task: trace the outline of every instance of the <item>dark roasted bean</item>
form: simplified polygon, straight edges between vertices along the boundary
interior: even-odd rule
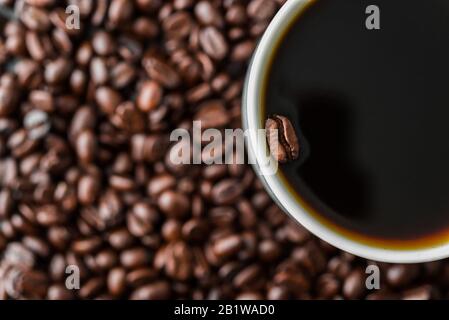
[[[93,161],[96,154],[97,146],[96,137],[92,131],[88,130],[84,130],[77,136],[76,141],[76,149],[78,157],[82,163],[89,163]]]
[[[199,40],[201,46],[205,53],[209,55],[212,59],[220,60],[224,58],[228,52],[228,45],[224,37],[220,32],[220,31],[215,28],[210,26],[205,28],[200,31]]]
[[[148,57],[143,60],[143,65],[145,69],[149,76],[164,86],[168,88],[174,88],[178,86],[180,82],[180,78],[178,73],[169,65],[160,59],[155,57]]]
[[[170,286],[167,282],[163,281],[159,281],[141,287],[137,289],[131,294],[130,299],[135,300],[158,300],[169,299],[171,295],[171,291]]]
[[[120,103],[122,100],[120,94],[116,91],[108,87],[101,87],[96,90],[95,95],[95,100],[98,105],[103,112],[107,114],[111,114],[114,113],[115,109]]]
[[[47,31],[50,26],[50,20],[47,12],[43,9],[33,6],[25,6],[21,12],[20,17],[25,26],[31,30],[43,32],[41,31]]]
[[[125,269],[121,268],[116,268],[109,271],[107,279],[107,286],[110,293],[115,296],[119,296],[125,291],[126,287],[126,273]]]
[[[45,66],[45,71],[44,76],[47,83],[52,85],[61,83],[67,79],[71,71],[71,67],[70,63],[67,59],[59,58],[53,61],[52,61]]]
[[[404,300],[429,300],[438,297],[435,288],[434,288],[430,285],[423,285],[418,287],[414,288],[408,290],[403,293],[402,298]]]
[[[142,84],[137,97],[137,105],[140,110],[144,112],[148,112],[156,108],[159,104],[161,100],[163,92],[161,86],[157,82],[153,81],[147,81]]]
[[[203,129],[224,127],[229,123],[230,119],[224,104],[223,101],[217,100],[211,100],[202,103],[199,107],[198,111],[194,117],[194,121],[200,121]]]
[[[162,28],[169,37],[178,38],[183,38],[189,35],[193,26],[192,21],[190,14],[184,11],[180,11],[171,15],[165,19],[162,24]]]
[[[126,268],[132,269],[134,268],[143,266],[149,262],[150,258],[149,252],[144,248],[138,247],[135,248],[126,250],[121,253],[120,258],[121,264]]]
[[[133,11],[133,7],[132,3],[126,0],[113,0],[110,5],[108,12],[108,14],[109,22],[114,26],[119,26],[121,22],[122,23],[126,23],[131,18]]]
[[[213,247],[214,254],[221,258],[226,258],[235,254],[241,249],[243,244],[242,239],[240,236],[236,235],[231,235],[226,237],[225,237],[216,241]]]
[[[136,75],[136,71],[133,66],[125,62],[123,62],[116,65],[115,65],[111,71],[111,81],[115,88],[119,88],[120,89],[125,87],[132,83]]]
[[[176,218],[180,218],[184,217],[187,213],[189,209],[189,200],[184,194],[170,190],[169,190],[162,193],[158,198],[158,205],[161,211],[167,215],[167,216]]]
[[[297,136],[293,127],[290,121],[286,117],[282,116],[275,115],[267,119],[265,128],[266,128],[267,139],[271,154],[277,162],[284,163],[290,161],[295,160],[299,157],[300,145],[299,145]]]
[[[228,205],[234,203],[237,199],[243,192],[242,186],[238,180],[234,179],[227,179],[221,181],[212,188],[211,194],[213,202],[218,205]]]
[[[316,286],[317,286],[317,293],[320,298],[329,299],[335,296],[339,293],[340,289],[340,282],[334,275],[330,274],[324,274],[318,278]]]
[[[100,278],[92,278],[82,285],[78,293],[79,296],[84,299],[89,299],[93,298],[100,293],[105,284],[105,283],[104,279]]]
[[[276,5],[275,1],[271,0],[251,0],[247,8],[248,16],[256,20],[266,20],[271,18],[274,14],[276,10]]]
[[[351,299],[360,299],[365,292],[366,289],[365,284],[365,275],[363,271],[359,270],[353,270],[355,271],[351,272],[345,280],[343,284],[343,293],[346,298]]]
[[[108,33],[104,31],[99,31],[94,34],[92,41],[92,46],[94,50],[98,55],[105,56],[113,53],[115,49],[115,45],[113,37]]]
[[[277,242],[270,240],[266,240],[260,243],[259,242],[259,247],[258,249],[260,257],[263,261],[267,261],[269,262],[274,261],[279,258],[282,252],[281,248]]]
[[[261,275],[261,267],[258,265],[250,265],[242,270],[234,277],[233,281],[233,285],[237,288],[244,288],[248,286],[258,279],[257,278]]]
[[[415,265],[391,265],[387,270],[386,275],[386,279],[391,287],[400,287],[405,286],[411,283],[419,273],[419,266]]]
[[[286,300],[290,298],[288,291],[285,287],[279,286],[274,286],[270,288],[267,294],[267,298],[270,300]]]
[[[208,25],[213,25],[220,26],[223,22],[219,12],[217,9],[211,2],[207,1],[199,1],[195,6],[195,7],[194,11],[197,18],[201,24]]]

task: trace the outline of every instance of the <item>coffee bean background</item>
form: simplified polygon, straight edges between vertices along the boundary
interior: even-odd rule
[[[191,129],[193,120],[201,120],[206,128],[240,128],[241,92],[248,61],[260,36],[284,0],[69,0],[25,0],[25,5],[17,20],[1,23],[0,43],[0,299],[157,299],[180,298],[207,299],[416,299],[448,298],[449,290],[449,263],[444,261],[415,265],[378,264],[381,270],[381,290],[369,291],[365,288],[366,266],[373,263],[340,251],[319,240],[287,217],[270,199],[250,167],[243,165],[175,165],[168,160],[173,147],[168,135],[175,128]],[[65,9],[70,3],[80,7],[81,30],[67,29]],[[75,265],[80,269],[81,286],[80,290],[68,290],[65,285],[67,265]],[[11,8],[20,1],[0,0],[0,4]]]

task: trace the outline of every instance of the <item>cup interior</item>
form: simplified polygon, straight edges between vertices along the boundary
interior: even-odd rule
[[[340,249],[361,257],[377,261],[396,263],[415,263],[433,261],[449,257],[449,239],[437,242],[430,240],[417,247],[403,247],[387,241],[374,241],[368,237],[353,234],[313,213],[313,211],[305,202],[299,201],[287,184],[280,173],[272,175],[264,174],[264,160],[259,156],[267,149],[267,145],[261,145],[260,140],[257,136],[257,131],[264,128],[264,91],[271,61],[277,49],[282,42],[283,36],[306,8],[319,0],[288,0],[272,21],[259,43],[251,61],[244,89],[242,117],[244,129],[248,132],[247,139],[247,148],[250,158],[254,159],[253,167],[270,195],[281,208],[294,219],[315,235],[334,246]]]

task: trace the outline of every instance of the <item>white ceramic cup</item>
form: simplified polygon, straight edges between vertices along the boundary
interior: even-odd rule
[[[247,149],[255,170],[267,190],[280,207],[293,218],[315,235],[336,247],[351,253],[371,260],[395,263],[417,263],[438,260],[449,256],[449,239],[436,242],[429,241],[428,243],[415,248],[411,247],[391,246],[386,242],[367,241],[363,236],[355,236],[311,213],[306,204],[299,201],[289,189],[279,174],[273,175],[266,175],[262,173],[265,159],[259,156],[267,149],[266,140],[261,144],[256,132],[264,126],[264,114],[262,108],[263,90],[271,59],[283,36],[291,24],[297,17],[301,20],[300,13],[314,2],[320,0],[288,0],[274,18],[261,39],[255,52],[248,72],[244,90],[242,115],[243,121],[243,126],[247,133]]]

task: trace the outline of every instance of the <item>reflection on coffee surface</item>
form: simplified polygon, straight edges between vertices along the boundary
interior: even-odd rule
[[[446,0],[415,1],[405,0],[350,1],[345,0],[317,0],[297,18],[286,33],[272,60],[267,78],[265,104],[266,115],[279,114],[289,117],[298,133],[302,150],[299,160],[281,166],[281,171],[297,195],[323,217],[347,230],[380,239],[414,240],[430,236],[449,229],[449,4]],[[380,30],[367,30],[365,8],[374,3],[380,8]]]

